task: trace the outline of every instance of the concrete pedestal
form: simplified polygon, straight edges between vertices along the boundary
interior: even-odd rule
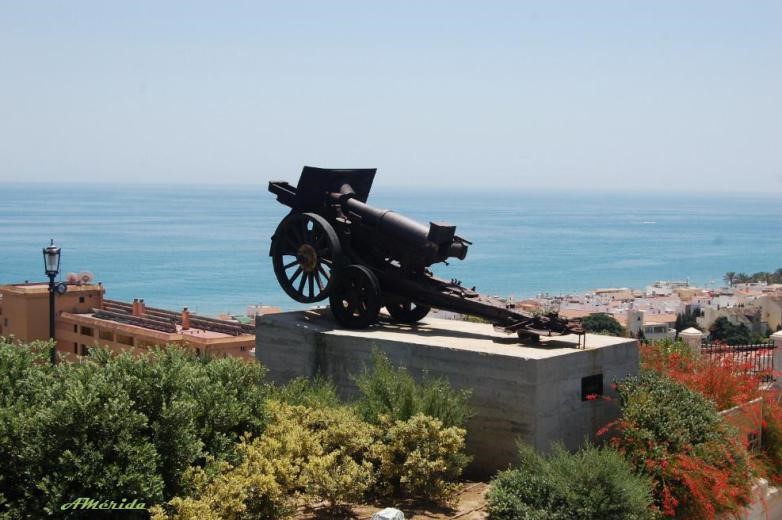
[[[575,336],[562,338],[572,343],[542,337],[541,346],[522,345],[518,338],[495,331],[490,325],[450,320],[426,318],[415,327],[384,323],[366,330],[339,329],[327,309],[258,316],[256,323],[256,357],[269,371],[269,377],[279,385],[299,376],[312,377],[319,374],[331,379],[344,398],[356,397],[357,391],[351,377],[371,365],[373,349],[382,350],[394,365],[405,367],[416,378],[425,370],[431,375],[445,377],[454,387],[471,389],[475,415],[468,424],[467,449],[475,457],[471,469],[474,474],[487,476],[515,461],[517,439],[522,439],[543,452],[557,441],[574,450],[601,427],[616,417],[618,409],[612,382],[638,372],[639,358],[637,342],[626,338],[587,335],[585,349],[576,348]]]

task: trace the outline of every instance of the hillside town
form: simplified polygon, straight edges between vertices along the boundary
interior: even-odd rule
[[[545,292],[532,298],[515,301],[511,298],[507,298],[508,304],[530,312],[543,313],[554,311],[567,318],[581,318],[596,314],[607,314],[619,322],[625,330],[627,335],[652,341],[675,338],[677,333],[677,321],[683,316],[692,316],[698,329],[707,332],[718,318],[723,317],[735,325],[744,325],[754,337],[765,337],[782,329],[782,284],[761,282],[735,283],[731,286],[719,288],[709,288],[692,285],[687,281],[656,281],[643,289],[627,288],[601,288],[582,293],[552,295]],[[459,320],[460,315],[439,311],[436,317]]]
[[[542,295],[530,301],[539,309],[558,309],[560,314],[571,319],[597,313],[605,313],[612,316],[634,337],[642,336],[649,341],[675,337],[677,317],[688,314],[694,316],[699,329],[706,332],[719,317],[724,317],[733,324],[746,326],[754,336],[768,336],[782,327],[782,284],[746,283],[723,288],[711,289],[693,286],[686,281],[676,282],[658,281],[641,290],[622,288],[597,289],[587,293],[563,296]]]

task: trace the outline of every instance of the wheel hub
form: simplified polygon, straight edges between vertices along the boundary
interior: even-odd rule
[[[310,244],[302,244],[297,251],[297,258],[300,266],[303,271],[308,273],[314,271],[317,266],[318,260],[317,252],[315,250]]]

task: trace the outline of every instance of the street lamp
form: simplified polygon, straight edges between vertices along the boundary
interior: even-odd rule
[[[48,289],[49,295],[49,336],[51,340],[55,340],[55,278],[59,272],[61,251],[60,247],[55,246],[52,239],[49,246],[43,248],[43,255],[46,275],[49,277],[49,285]],[[56,364],[57,355],[56,350],[56,343],[54,343],[51,352],[51,361],[52,365]]]

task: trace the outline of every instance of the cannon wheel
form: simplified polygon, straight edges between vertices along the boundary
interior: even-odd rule
[[[312,303],[326,299],[336,285],[335,275],[338,270],[334,268],[342,261],[342,253],[339,240],[333,228],[324,218],[312,213],[294,213],[285,218],[277,227],[272,240],[271,253],[275,275],[283,290],[294,300],[304,303]]]
[[[430,312],[431,307],[414,302],[410,300],[394,298],[386,302],[385,306],[392,319],[397,322],[412,324],[417,322],[424,318]]]
[[[358,329],[367,327],[376,322],[381,305],[381,297],[379,283],[375,275],[369,268],[359,265],[349,265],[339,273],[340,284],[329,296],[331,311],[338,322],[348,328]]]

